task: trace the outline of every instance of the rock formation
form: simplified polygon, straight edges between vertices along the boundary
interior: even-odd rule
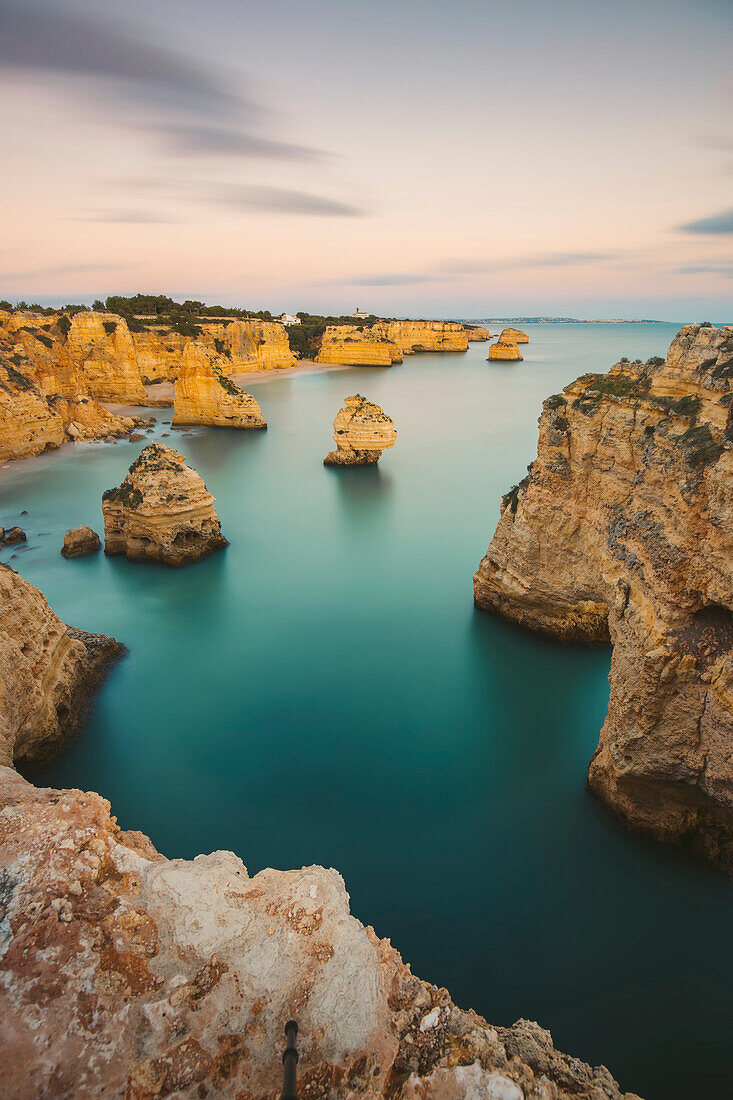
[[[283,324],[252,319],[231,321],[224,324],[206,324],[202,326],[202,335],[198,338],[230,364],[226,373],[231,374],[244,371],[263,371],[293,367],[297,361],[290,347],[287,330]]]
[[[148,331],[134,333],[133,337],[138,371],[143,384],[147,386],[162,382],[174,382],[179,372],[184,350],[190,339],[174,331],[157,330],[151,327]]]
[[[0,546],[5,547],[22,543],[27,541],[26,532],[18,526],[14,526],[9,528],[0,527]]]
[[[0,313],[0,462],[38,454],[47,449],[59,447],[64,441],[119,437],[130,432],[136,423],[135,418],[116,417],[89,395],[83,376],[77,369],[67,347],[68,318],[57,317],[50,321],[44,317],[27,313]]]
[[[6,565],[0,565],[0,765],[11,765],[13,760],[36,764],[54,754],[75,730],[88,698],[111,661],[122,654],[123,649],[114,639],[68,627],[57,618],[41,593]],[[6,872],[8,865],[0,860]]]
[[[101,542],[98,534],[90,526],[85,525],[69,530],[65,535],[61,553],[65,558],[74,558],[88,555],[98,552],[101,547]]]
[[[358,366],[390,366],[394,363],[402,362],[403,357],[401,349],[391,340],[385,336],[375,332],[374,328],[343,325],[327,327],[322,338],[321,346],[315,361],[319,363]]]
[[[199,424],[242,429],[265,429],[267,425],[257,401],[249,394],[238,388],[225,374],[223,359],[199,341],[192,341],[186,345],[175,388],[173,425]]]
[[[394,446],[397,436],[393,420],[384,413],[380,407],[358,394],[346,398],[344,407],[338,413],[334,422],[334,438],[338,449],[329,453],[324,460],[325,465],[347,466],[376,464],[383,450]]]
[[[589,772],[590,786],[635,827],[659,839],[686,843],[729,870],[733,863],[733,329],[690,324],[675,337],[665,360],[616,364],[607,375],[587,374],[543,403],[537,457],[527,477],[503,498],[497,530],[475,577],[475,604],[563,640],[613,642],[609,710]]]
[[[405,355],[421,352],[465,352],[468,347],[468,334],[463,325],[455,322],[435,321],[382,321],[372,326],[372,333],[385,337],[396,344]]]
[[[493,334],[485,327],[472,325],[465,325],[468,342],[480,342],[495,338]]]
[[[499,336],[499,340],[508,343],[518,344],[529,343],[529,336],[524,332],[515,328],[510,327],[504,329]]]
[[[97,312],[79,312],[73,318],[68,335],[68,351],[83,377],[87,392],[94,397],[130,404],[145,404],[147,398],[138,367],[134,340],[124,319],[113,314]]]
[[[221,525],[214,509],[214,499],[196,471],[187,466],[182,454],[161,444],[152,443],[144,448],[121,485],[104,493],[102,505],[105,529],[105,553],[109,555],[126,555],[131,561],[154,561],[177,567],[200,560],[228,543],[221,533]]]
[[[510,1028],[494,1028],[478,1015],[455,1008],[447,992],[416,978],[391,945],[350,915],[348,896],[339,873],[316,866],[288,872],[265,869],[251,878],[240,858],[227,851],[187,860],[164,858],[141,832],[121,830],[106,801],[94,793],[35,788],[12,769],[12,761],[58,745],[117,643],[63,626],[40,593],[11,570],[0,566],[0,1039],[0,1094],[14,1100],[59,1097],[216,1097],[228,1100],[278,1096],[282,1081],[283,1025],[292,1016],[300,1022],[298,1081],[301,1097],[444,1100],[472,1096],[511,1100],[625,1100],[606,1067],[593,1068],[555,1050],[549,1032],[523,1019]]]
[[[493,360],[506,361],[522,361],[523,358],[516,344],[499,340],[497,343],[490,346],[487,361]]]

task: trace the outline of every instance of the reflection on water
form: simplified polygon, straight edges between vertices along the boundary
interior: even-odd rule
[[[551,1028],[558,1047],[611,1068],[623,1085],[653,1100],[681,1100],[697,1094],[703,1065],[706,1096],[728,1096],[731,960],[729,925],[730,885],[708,871],[627,833],[585,790],[585,778],[608,702],[609,650],[560,647],[473,609],[471,579],[497,521],[499,496],[522,477],[535,452],[540,401],[584,371],[605,369],[619,358],[663,354],[673,326],[534,326],[521,364],[486,363],[485,346],[475,343],[465,356],[415,356],[397,368],[326,372],[249,385],[269,422],[266,433],[196,429],[167,438],[198,470],[214,495],[229,547],[198,565],[177,571],[97,556],[67,562],[58,555],[65,530],[84,522],[101,530],[101,492],[120,481],[143,444],[71,448],[1,471],[0,523],[22,522],[30,543],[14,562],[66,621],[115,635],[130,648],[105,685],[88,728],[40,777],[44,783],[88,787],[109,796],[122,826],[144,829],[165,854],[187,856],[221,847],[238,851],[250,870],[321,863],[343,872],[355,914],[389,937],[419,973],[499,1024],[527,1015]],[[332,442],[332,422],[346,395],[357,391],[394,417],[399,439],[376,468],[328,469],[321,463]],[[161,417],[150,440],[170,430]]]

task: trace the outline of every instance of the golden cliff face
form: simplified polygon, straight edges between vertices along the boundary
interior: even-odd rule
[[[175,392],[173,425],[199,424],[242,429],[265,429],[267,425],[257,401],[249,394],[238,388],[225,374],[225,360],[203,344],[195,341],[187,343],[183,354],[181,367],[175,384]]]
[[[390,339],[374,331],[373,327],[360,328],[356,326],[345,325],[327,327],[323,336],[320,350],[316,358],[317,363],[360,366],[390,366],[394,363],[401,362],[403,358],[401,349]]]
[[[11,765],[14,760],[37,763],[54,754],[74,731],[85,702],[111,660],[124,651],[113,639],[68,627],[58,619],[40,592],[7,566],[0,564],[0,765]]]
[[[500,340],[495,344],[491,345],[489,349],[488,360],[509,361],[523,361],[523,358],[516,344]]]
[[[468,334],[463,325],[455,322],[433,321],[386,321],[376,323],[372,328],[374,333],[385,337],[395,343],[405,355],[423,352],[465,352],[468,347]]]
[[[131,561],[153,561],[176,567],[200,560],[214,551],[228,545],[221,533],[221,525],[214,508],[214,498],[197,472],[189,467],[180,453],[161,444],[153,443],[145,447],[120,486],[104,492],[102,505],[105,531],[105,553],[109,555],[124,555]]]
[[[393,420],[377,405],[369,401],[360,394],[345,398],[345,403],[334,420],[334,439],[338,449],[329,453],[324,460],[324,465],[348,466],[377,464],[383,450],[394,446],[397,436]]]
[[[228,374],[246,371],[263,371],[293,367],[297,361],[290,348],[287,331],[283,324],[252,319],[232,321],[226,324],[204,324],[199,340],[228,362]]]
[[[118,437],[129,433],[135,425],[134,419],[115,416],[90,396],[66,346],[66,329],[60,318],[48,319],[37,315],[0,313],[0,461],[36,455],[48,448],[55,448],[67,441]]]
[[[145,403],[147,399],[138,367],[134,341],[125,320],[113,314],[90,312],[81,312],[74,315],[68,335],[67,345],[69,353],[82,376],[87,393],[96,398],[132,404]]]
[[[499,340],[506,343],[520,344],[529,343],[529,337],[524,331],[509,327],[503,330],[499,336]]]
[[[474,326],[466,325],[466,331],[468,342],[482,342],[493,338],[495,334],[493,334],[487,329],[481,326]]]
[[[634,826],[660,839],[683,842],[729,869],[733,864],[733,328],[685,326],[670,346],[667,360],[618,364],[606,375],[586,375],[543,403],[537,458],[525,480],[503,498],[500,522],[474,580],[475,604],[563,640],[600,641],[610,638],[613,645],[609,710],[589,772],[590,786]]]
[[[132,333],[134,342],[138,372],[144,385],[175,381],[181,365],[184,349],[191,339],[174,332],[151,331]]]

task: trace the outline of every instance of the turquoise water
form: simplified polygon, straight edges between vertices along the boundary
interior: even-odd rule
[[[557,1046],[591,1062],[608,1064],[623,1086],[654,1100],[729,1095],[731,886],[714,873],[626,833],[585,790],[585,774],[608,703],[609,651],[555,646],[472,608],[472,574],[494,531],[500,495],[521,478],[535,453],[540,401],[586,370],[604,370],[618,358],[663,354],[676,326],[534,326],[523,364],[486,363],[486,345],[473,344],[467,355],[419,355],[394,368],[314,373],[251,385],[271,426],[265,434],[203,429],[169,435],[213,491],[230,548],[198,565],[178,571],[97,557],[67,562],[58,555],[65,529],[86,522],[101,531],[101,491],[119,482],[143,444],[70,447],[0,471],[0,524],[22,523],[30,536],[27,550],[2,552],[68,622],[117,636],[131,651],[107,681],[88,727],[38,781],[96,789],[110,799],[122,826],[142,828],[166,855],[188,857],[217,848],[236,849],[250,870],[318,863],[338,867],[347,882],[355,915],[392,940],[419,976],[449,988],[457,1004],[474,1007],[495,1024],[533,1017],[552,1030]],[[400,438],[375,469],[325,469],[333,419],[345,395],[361,391],[395,418]],[[170,410],[159,410],[154,439],[169,429]]]

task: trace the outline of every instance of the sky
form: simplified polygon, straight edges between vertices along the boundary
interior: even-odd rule
[[[0,0],[0,93],[3,119],[0,143],[0,298],[57,304],[142,291],[261,309],[339,313],[356,308],[393,316],[475,317],[544,315],[657,318],[678,321],[733,319],[733,0],[309,0],[124,0]]]

